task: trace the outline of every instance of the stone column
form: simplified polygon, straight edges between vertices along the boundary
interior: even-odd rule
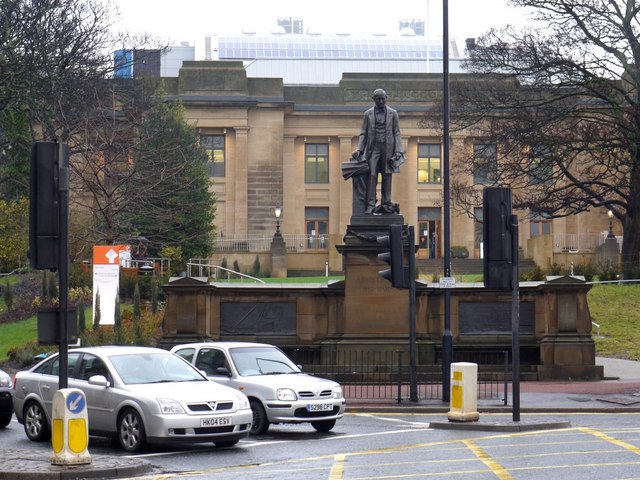
[[[233,185],[235,198],[235,212],[234,225],[236,234],[246,234],[248,231],[248,139],[249,127],[235,127],[236,137],[235,174],[235,185]]]
[[[287,233],[287,225],[295,225],[298,220],[298,216],[296,213],[298,205],[302,205],[302,198],[298,197],[301,193],[294,194],[294,192],[303,192],[305,189],[300,187],[303,185],[304,179],[301,182],[296,170],[295,157],[295,135],[284,135],[283,154],[283,197],[284,201],[283,208],[283,218],[281,228]],[[302,215],[304,218],[304,211]]]

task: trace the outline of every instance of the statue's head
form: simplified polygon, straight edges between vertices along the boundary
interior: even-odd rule
[[[377,89],[373,92],[372,99],[373,99],[375,104],[378,108],[382,108],[385,106],[386,102],[387,96],[386,92],[382,89]]]
[[[385,90],[381,89],[376,89],[373,93],[372,98],[375,102],[377,98],[381,98],[385,100],[388,98],[386,93]]]

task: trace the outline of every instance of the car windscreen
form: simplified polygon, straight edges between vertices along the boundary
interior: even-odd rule
[[[242,376],[271,375],[279,374],[300,373],[299,368],[291,362],[287,356],[280,350],[274,347],[243,347],[239,348],[230,348],[230,354],[238,373]]]
[[[201,374],[182,359],[172,354],[166,353],[135,353],[135,354],[110,355],[110,359],[117,373],[125,384],[140,384],[174,382],[207,381]]]

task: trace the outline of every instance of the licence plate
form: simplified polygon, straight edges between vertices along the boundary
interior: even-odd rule
[[[319,403],[315,404],[308,404],[307,407],[307,411],[312,412],[317,412],[332,411],[333,409],[333,404],[331,403]]]
[[[201,427],[206,427],[217,426],[228,425],[232,422],[230,417],[217,417],[215,418],[202,418],[201,421]]]

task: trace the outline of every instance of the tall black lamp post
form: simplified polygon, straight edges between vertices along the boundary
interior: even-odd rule
[[[280,228],[280,224],[279,223],[282,212],[282,207],[277,206],[279,207],[275,207],[274,212],[274,214],[276,218],[276,231],[275,235],[277,236],[281,236]]]
[[[609,232],[607,236],[607,238],[615,238],[615,236],[613,233],[612,226],[612,222],[614,215],[612,211],[613,210],[608,210],[607,214],[609,219]]]
[[[450,184],[449,161],[450,140],[449,135],[450,126],[449,97],[449,37],[448,0],[443,0],[443,130],[443,166],[444,224],[444,277],[451,277],[451,261],[450,252],[451,234],[450,211]],[[442,400],[447,403],[450,399],[450,391],[451,381],[450,377],[453,354],[453,340],[451,328],[451,288],[446,288],[444,292],[444,330],[442,340]]]

